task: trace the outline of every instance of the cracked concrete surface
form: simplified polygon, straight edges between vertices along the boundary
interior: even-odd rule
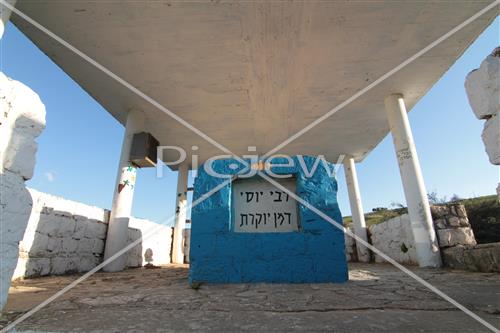
[[[392,266],[381,264],[350,264],[350,282],[343,284],[298,284],[294,285],[276,284],[204,285],[196,290],[189,287],[187,281],[187,265],[170,265],[157,270],[133,269],[118,273],[97,273],[81,284],[17,327],[17,331],[60,332],[158,332],[203,331],[231,332],[238,331],[314,331],[361,332],[488,332],[487,329]],[[494,325],[500,328],[500,274],[412,268],[416,273]],[[0,322],[3,327],[8,322],[42,301],[72,281],[76,276],[48,277],[15,282],[11,288],[6,311]]]

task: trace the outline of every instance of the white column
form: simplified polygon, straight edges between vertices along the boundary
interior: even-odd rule
[[[354,159],[352,158],[344,158],[344,164],[345,176],[347,185],[353,223],[355,235],[367,242],[367,233],[365,220],[356,171]],[[368,249],[356,240],[356,248],[359,262],[370,262],[370,254]]]
[[[7,25],[12,11],[1,3],[0,4],[0,39],[2,38]],[[15,4],[17,0],[5,0],[5,2],[6,2],[12,6],[15,6]]]
[[[175,222],[174,229],[172,251],[172,262],[178,264],[184,263],[183,233],[183,231],[185,228],[186,217],[187,199],[187,191],[188,173],[189,169],[187,164],[181,164],[178,169],[178,176],[176,200]]]
[[[441,267],[441,261],[440,253],[433,225],[426,189],[424,183],[418,158],[409,122],[403,97],[400,93],[386,97],[385,102],[386,110],[396,152],[410,218],[412,230],[416,246],[416,251],[420,267]]]
[[[108,227],[104,256],[104,260],[106,260],[127,246],[128,234],[128,226],[132,208],[133,198],[137,169],[129,161],[131,147],[134,134],[143,130],[144,122],[144,118],[143,114],[137,111],[130,111],[127,116],[126,126],[122,146],[113,201]],[[123,270],[126,265],[126,254],[112,261],[103,268],[104,271],[112,272]]]

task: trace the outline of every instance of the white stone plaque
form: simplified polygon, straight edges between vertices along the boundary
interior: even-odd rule
[[[236,179],[232,184],[232,219],[235,232],[258,233],[266,233],[293,232],[299,230],[298,209],[297,202],[286,193],[260,177],[245,179]],[[296,178],[288,178],[284,179],[274,179],[294,194],[296,190]]]

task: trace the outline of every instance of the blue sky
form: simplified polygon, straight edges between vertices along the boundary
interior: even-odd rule
[[[47,110],[47,126],[40,139],[34,178],[28,182],[28,186],[44,192],[104,208],[110,208],[111,204],[123,132],[122,126],[10,23],[0,43],[0,69],[8,76],[25,84],[38,93]],[[489,163],[481,138],[483,123],[475,118],[468,103],[463,84],[466,74],[479,66],[481,62],[499,43],[499,18],[478,38],[423,99],[410,112],[410,119],[427,189],[449,197],[453,194],[465,197],[493,194],[499,179],[499,169]],[[357,168],[365,212],[375,207],[388,207],[393,202],[405,203],[399,172],[391,138],[389,134]],[[177,173],[166,170],[164,179],[156,179],[155,169],[141,169],[138,174],[132,215],[160,222],[173,215]],[[344,176],[342,168],[338,176],[339,188],[338,199],[343,215],[350,215],[350,210]]]

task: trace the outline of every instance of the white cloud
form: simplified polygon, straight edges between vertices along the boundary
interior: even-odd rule
[[[51,171],[48,171],[44,173],[45,177],[46,177],[47,181],[52,182],[56,181],[55,180],[55,173]]]

